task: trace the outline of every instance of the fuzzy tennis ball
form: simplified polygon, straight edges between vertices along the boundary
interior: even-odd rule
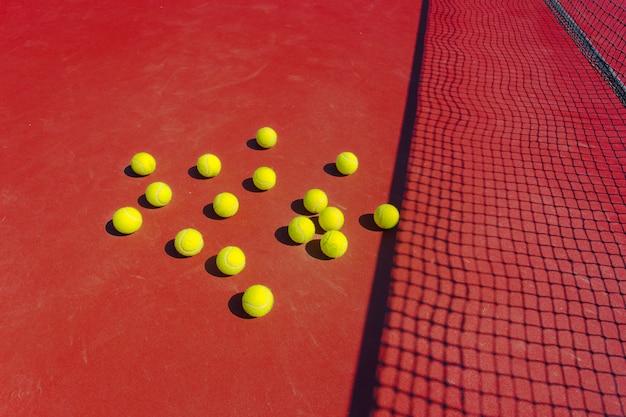
[[[253,182],[256,187],[260,190],[266,191],[274,187],[276,183],[276,174],[272,168],[266,167],[261,167],[256,169],[253,175]]]
[[[217,254],[216,262],[218,269],[223,273],[229,275],[235,275],[242,271],[246,263],[246,258],[244,252],[239,247],[233,246],[226,246]]]
[[[347,250],[348,246],[348,241],[346,237],[342,232],[336,230],[326,231],[322,237],[320,244],[322,252],[327,256],[331,258],[338,258],[344,255]]]
[[[203,177],[210,178],[217,176],[220,172],[222,167],[220,159],[216,155],[210,154],[204,154],[198,158],[197,165],[197,170]]]
[[[136,208],[132,207],[124,207],[117,210],[114,214],[112,220],[114,228],[119,232],[125,234],[131,234],[137,231],[141,227],[142,223],[142,215]]]
[[[374,213],[374,220],[378,227],[382,229],[390,229],[396,226],[399,222],[399,213],[398,209],[394,206],[390,204],[382,204],[377,207]]]
[[[335,207],[329,206],[320,212],[318,221],[320,225],[323,229],[327,231],[334,230],[340,230],[344,223],[344,216],[340,209]]]
[[[309,212],[314,213],[319,213],[328,206],[328,198],[325,192],[319,189],[310,189],[305,195],[303,201],[305,207]]]
[[[274,297],[270,289],[263,285],[257,284],[248,288],[244,293],[242,299],[242,307],[246,313],[253,317],[262,317],[268,314],[271,310],[274,304]]]
[[[156,161],[154,157],[150,154],[145,152],[139,152],[132,157],[130,167],[137,175],[144,176],[148,175],[154,172],[156,168]]]
[[[315,234],[315,226],[312,220],[307,217],[303,216],[297,216],[290,221],[288,228],[288,233],[291,239],[296,243],[300,244],[308,242],[312,239]]]
[[[350,152],[341,152],[337,157],[336,162],[336,166],[339,172],[344,175],[349,175],[354,173],[358,168],[358,159],[354,153]]]
[[[234,194],[227,192],[222,192],[215,197],[213,203],[213,208],[216,214],[222,217],[226,218],[231,217],[236,214],[239,208],[239,203],[237,198]]]
[[[257,144],[263,148],[270,148],[276,145],[277,141],[277,134],[273,128],[269,127],[264,127],[259,129],[256,134],[256,138]]]
[[[203,237],[201,233],[195,229],[191,228],[187,228],[182,230],[176,235],[174,243],[177,252],[184,256],[192,256],[198,254],[202,249],[204,245]]]
[[[155,207],[162,207],[166,205],[171,201],[172,197],[172,190],[166,183],[162,182],[153,182],[146,188],[145,195],[146,198],[151,205]]]

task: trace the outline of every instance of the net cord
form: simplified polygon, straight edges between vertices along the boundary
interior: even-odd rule
[[[558,0],[545,0],[547,4],[578,47],[582,52],[585,57],[602,76],[613,90],[622,104],[626,107],[626,86],[615,71],[589,39],[584,32],[574,20],[566,11]]]

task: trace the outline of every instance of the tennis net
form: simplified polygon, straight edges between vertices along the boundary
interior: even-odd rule
[[[399,227],[383,235],[349,416],[377,417],[626,416],[626,196],[623,192],[626,186],[626,107],[586,62],[550,11],[546,0],[507,1],[497,0],[422,0],[422,12],[390,199],[401,208]],[[571,0],[557,4],[569,23],[595,50],[593,59],[601,57],[615,75],[624,71],[623,40],[592,34]],[[624,31],[618,8],[605,16],[616,16],[613,30]]]
[[[622,103],[626,106],[626,87],[624,83],[626,79],[626,5],[623,1],[607,0],[545,0],[584,55],[608,83],[615,92]]]

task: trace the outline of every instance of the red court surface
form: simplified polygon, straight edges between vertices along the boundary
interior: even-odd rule
[[[388,294],[371,302],[387,315],[371,314],[368,338],[381,336],[379,349],[361,357],[360,378],[373,375],[374,403],[375,416],[622,416],[626,414],[625,303],[626,206],[625,202],[626,110],[613,91],[591,67],[543,2],[451,1],[428,1],[427,25],[416,49],[424,51],[416,65],[421,80],[414,93],[415,120],[407,140],[403,134],[400,153],[408,155],[394,182],[394,198],[402,204],[402,218],[393,250],[380,252],[391,264],[378,272],[376,288],[387,289]],[[361,371],[374,360],[377,364],[373,370]]]
[[[0,272],[0,416],[507,416],[626,415],[626,271],[624,106],[580,52],[544,2],[461,1],[297,2],[91,2],[52,1],[44,3],[11,0],[0,5]],[[345,256],[330,261],[321,254],[318,235],[310,244],[293,245],[285,229],[292,217],[306,213],[301,201],[306,190],[321,187],[345,215],[349,248]],[[241,309],[241,292],[256,282],[272,288],[277,302],[268,316],[251,320]],[[223,276],[215,267],[215,254],[226,245],[239,245],[247,255],[246,269],[234,277]],[[135,235],[119,236],[109,222],[116,209],[129,205],[140,209],[145,223]],[[176,255],[172,241],[178,230],[196,227],[206,238],[203,252],[187,259]],[[378,204],[391,201],[402,210],[397,230],[377,230],[371,215]],[[237,194],[242,208],[233,218],[218,219],[210,203],[222,190]],[[153,209],[142,194],[152,181],[166,181],[175,193],[170,205]],[[128,165],[134,152],[147,151],[157,158],[157,170],[147,178],[133,175]],[[201,179],[194,167],[198,156],[210,152],[222,158],[223,170],[216,178]],[[259,193],[250,182],[255,167],[274,167],[279,179],[274,189]],[[333,164],[338,153],[349,149],[360,157],[359,171],[341,177]],[[278,130],[278,146],[263,151],[252,140],[257,129],[268,124]]]
[[[372,229],[371,215],[378,204],[387,202],[410,75],[419,9],[410,1],[364,5],[359,2],[234,2],[213,1],[11,2],[2,4],[0,59],[0,227],[2,247],[0,294],[0,415],[13,416],[303,415],[343,415],[348,411],[382,232]],[[320,259],[319,237],[310,245],[291,246],[285,229],[291,218],[302,212],[303,193],[314,187],[325,189],[332,204],[344,210],[350,251],[339,260]],[[259,282],[273,289],[277,303],[269,316],[254,320],[242,319],[239,304],[242,291]],[[239,275],[226,278],[216,273],[214,255],[226,245],[239,245],[247,255],[247,267]],[[132,236],[114,236],[108,224],[115,209],[130,204],[143,213],[144,226]],[[207,244],[199,255],[186,259],[175,258],[171,241],[179,230],[193,226],[203,233]],[[210,205],[215,195],[225,190],[237,194],[242,208],[233,219],[217,220]],[[141,196],[151,181],[166,181],[175,195],[168,207],[150,209]],[[130,176],[127,168],[134,152],[149,151],[157,160],[157,170],[145,179]],[[221,157],[223,168],[219,176],[201,181],[193,168],[198,157],[208,151]],[[261,165],[273,166],[278,176],[277,187],[265,193],[255,192],[248,178]],[[338,177],[334,164],[337,154],[348,149],[360,156],[361,170],[349,177]],[[280,138],[277,147],[260,151],[250,140],[261,126],[275,127]]]

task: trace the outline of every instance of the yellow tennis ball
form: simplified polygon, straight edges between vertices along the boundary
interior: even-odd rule
[[[399,222],[399,213],[398,209],[394,206],[390,204],[383,204],[378,206],[374,213],[374,220],[378,227],[385,229],[390,229],[396,226]]]
[[[253,183],[258,189],[263,191],[268,190],[274,187],[276,183],[276,174],[272,168],[266,167],[261,167],[256,169],[253,175]]]
[[[132,157],[131,162],[131,168],[137,175],[144,176],[148,175],[155,171],[156,167],[156,161],[154,157],[148,153],[144,152],[139,152]]]
[[[141,227],[142,223],[142,215],[136,208],[132,207],[124,207],[117,210],[114,214],[112,220],[114,228],[119,232],[125,234],[131,234],[137,231]]]
[[[270,148],[276,145],[277,141],[277,134],[273,128],[269,127],[263,127],[257,131],[256,136],[256,140],[259,146],[266,148]]]
[[[216,214],[222,217],[226,218],[231,217],[236,214],[239,208],[239,203],[237,198],[234,194],[227,192],[222,192],[215,197],[213,203],[213,208]]]
[[[311,189],[307,191],[304,197],[303,202],[306,209],[307,210],[312,213],[319,213],[328,206],[328,198],[325,192],[319,189]]]
[[[220,172],[222,167],[220,159],[216,155],[210,154],[204,154],[198,158],[197,165],[197,169],[199,173],[203,176],[207,178],[211,178],[217,176]]]
[[[218,269],[223,273],[229,275],[235,275],[242,271],[246,263],[246,258],[244,252],[239,247],[233,246],[226,246],[217,254],[216,262]]]
[[[172,190],[166,183],[162,182],[154,182],[149,185],[146,189],[145,194],[146,198],[151,205],[157,207],[162,207],[166,205],[171,201],[172,197]]]
[[[320,244],[322,252],[327,256],[331,258],[338,258],[344,255],[347,250],[348,246],[348,241],[346,236],[341,232],[336,230],[326,231],[322,237]]]
[[[188,228],[182,230],[176,235],[174,243],[177,252],[184,256],[192,256],[198,254],[202,249],[204,245],[203,235],[197,230],[192,228]]]
[[[349,175],[355,172],[358,168],[359,161],[355,154],[351,152],[341,152],[337,157],[336,162],[336,166],[339,172],[345,175]]]
[[[268,314],[274,306],[274,296],[270,289],[263,285],[257,284],[248,288],[244,293],[242,299],[242,307],[246,313],[253,317],[262,317]]]
[[[320,225],[323,229],[327,231],[334,230],[340,230],[344,223],[344,216],[340,209],[335,207],[329,206],[320,212],[318,221]]]
[[[291,239],[296,243],[302,244],[308,242],[312,239],[315,234],[315,226],[312,220],[307,217],[303,216],[297,216],[290,221],[288,228],[288,233]]]

